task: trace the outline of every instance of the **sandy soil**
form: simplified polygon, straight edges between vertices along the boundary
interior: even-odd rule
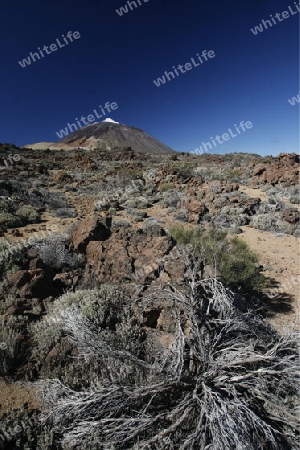
[[[272,303],[278,311],[273,317],[268,320],[281,332],[285,332],[292,327],[300,329],[300,319],[299,315],[300,301],[299,283],[300,279],[300,266],[299,262],[300,244],[300,239],[292,236],[277,236],[271,233],[254,229],[250,227],[246,226],[242,227],[243,233],[237,236],[244,240],[252,250],[259,254],[261,263],[265,268],[264,274],[276,282],[278,295],[273,297]],[[273,289],[267,291],[272,296],[277,292]],[[278,292],[282,289],[283,293]]]
[[[244,186],[240,185],[239,187],[239,191],[244,193],[250,197],[253,198],[261,198],[262,201],[266,201],[267,199],[267,195],[262,191],[258,189],[251,188],[247,186]]]
[[[274,280],[277,285],[277,296],[273,296],[273,304],[277,303],[278,314],[268,320],[281,332],[286,332],[291,329],[295,329],[300,330],[300,239],[292,236],[277,236],[271,233],[257,230],[247,226],[242,227],[243,234],[237,235],[246,242],[252,250],[259,254],[261,264],[266,267],[264,274]],[[267,200],[267,196],[263,191],[245,186],[240,186],[239,190],[244,193],[253,198],[259,198],[263,201]],[[300,205],[291,204],[286,197],[281,200],[289,206],[300,210]],[[271,296],[275,294],[276,290],[270,289],[269,293]]]
[[[41,407],[39,402],[35,396],[33,391],[29,388],[16,383],[9,384],[3,380],[0,380],[0,417],[4,415],[8,411],[13,408],[20,408],[25,406],[29,409],[40,409]]]

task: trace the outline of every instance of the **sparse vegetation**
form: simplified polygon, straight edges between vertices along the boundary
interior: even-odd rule
[[[226,286],[235,289],[242,289],[245,294],[249,293],[253,290],[263,287],[265,282],[265,277],[259,273],[259,259],[257,255],[250,250],[246,243],[236,237],[229,239],[225,230],[220,231],[215,228],[207,232],[200,228],[186,229],[182,226],[175,226],[170,229],[170,233],[179,245],[186,245],[191,244],[194,248],[196,252],[200,254],[203,259],[204,263],[217,267]]]
[[[160,186],[160,190],[161,192],[165,192],[171,190],[173,190],[175,187],[174,183],[162,183]]]
[[[194,163],[192,162],[187,162],[177,161],[173,163],[172,167],[176,174],[184,179],[187,179],[192,177],[193,175],[194,167]]]
[[[56,235],[49,236],[41,240],[34,243],[33,247],[37,249],[39,257],[43,260],[45,264],[49,265],[51,267],[59,269],[65,266],[75,267],[77,264],[77,260],[76,255],[72,255],[66,248],[64,241],[64,237],[60,235],[56,234]]]
[[[8,228],[17,228],[22,226],[24,222],[23,221],[21,218],[9,213],[0,213],[0,229],[4,230]]]
[[[277,274],[286,274],[282,254],[274,252],[271,263],[260,265],[258,257],[245,243],[248,234],[260,236],[265,249],[264,237],[283,243],[282,232],[296,237],[300,230],[297,209],[299,190],[295,185],[296,159],[291,157],[289,165],[280,159],[241,153],[222,155],[205,154],[198,156],[181,153],[170,155],[153,155],[119,149],[108,151],[96,149],[86,153],[80,148],[68,151],[23,149],[21,163],[1,172],[0,189],[0,314],[3,320],[0,326],[0,371],[8,382],[36,382],[41,394],[46,421],[41,421],[40,412],[18,407],[0,418],[0,449],[16,448],[50,450],[192,450],[200,449],[294,450],[298,447],[296,425],[297,391],[297,354],[294,336],[281,337],[258,314],[274,315],[274,322],[287,323],[293,312],[292,290],[277,287]],[[53,222],[68,233],[29,240],[33,233],[39,234]],[[278,294],[275,299],[265,300],[266,280],[261,271],[276,277],[269,282]],[[8,152],[21,153],[10,146],[3,150],[0,143],[0,159]],[[274,170],[278,171],[281,181],[277,182]],[[241,239],[231,236],[241,232]],[[64,220],[76,216],[79,220]],[[255,247],[260,250],[259,238]]]
[[[115,218],[117,219],[113,219],[112,224],[112,228],[117,229],[122,228],[126,228],[130,227],[130,222],[127,221],[123,219],[121,219]]]
[[[76,217],[76,212],[74,208],[59,208],[55,210],[55,215],[56,217],[67,218],[72,218]]]
[[[35,208],[33,206],[29,205],[24,205],[16,211],[16,215],[20,217],[21,217],[23,224],[32,223],[37,223],[39,220],[39,214]]]
[[[125,202],[123,206],[127,208],[134,208],[141,209],[146,208],[151,205],[147,198],[141,197],[135,197],[137,198],[130,199]]]
[[[105,342],[111,341],[125,352],[129,350],[138,352],[140,347],[136,337],[140,334],[136,319],[128,315],[122,292],[112,285],[102,285],[99,289],[87,290],[80,290],[62,295],[54,304],[46,319],[34,324],[31,330],[34,342],[33,357],[37,363],[41,364],[52,348],[59,343],[62,337],[66,336],[65,325],[69,318],[81,314],[82,320],[90,323]],[[107,377],[107,367],[102,365],[110,362],[110,354],[106,351],[104,359],[90,353],[89,370],[87,373],[81,361],[74,365],[71,360],[67,363],[68,371],[73,372],[74,379],[59,367],[53,372],[49,373],[52,377],[54,374],[64,381],[68,380],[72,386],[80,380],[84,385],[88,385],[95,381],[100,380],[100,375]],[[133,376],[133,368],[122,366],[114,367],[114,377],[120,377],[119,369],[129,377]]]

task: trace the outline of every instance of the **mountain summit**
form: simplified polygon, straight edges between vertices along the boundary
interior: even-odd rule
[[[117,122],[110,118],[106,118],[106,119],[101,122],[119,123],[120,122]]]
[[[88,150],[110,150],[116,147],[130,147],[135,151],[139,151],[145,153],[159,154],[160,153],[173,153],[174,150],[148,134],[144,131],[138,128],[129,126],[116,122],[112,119],[106,119],[101,122],[95,122],[79,129],[68,135],[56,143],[42,142],[30,145],[25,145],[24,148],[41,149],[67,149],[80,148]]]

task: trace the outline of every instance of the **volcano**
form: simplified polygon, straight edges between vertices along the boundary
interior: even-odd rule
[[[116,147],[131,147],[133,151],[138,151],[144,153],[156,154],[165,153],[174,153],[175,151],[155,138],[149,135],[141,129],[116,122],[112,119],[105,119],[105,121],[92,123],[81,128],[69,134],[68,133],[68,128],[61,130],[63,137],[58,143],[50,142],[42,142],[34,144],[25,145],[24,148],[41,149],[62,149],[67,150],[69,149],[80,148],[88,150],[111,150]]]

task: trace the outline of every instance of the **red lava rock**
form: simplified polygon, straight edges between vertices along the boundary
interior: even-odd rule
[[[42,299],[46,298],[51,295],[56,296],[60,295],[62,290],[55,286],[53,282],[53,274],[52,270],[42,269],[38,269],[34,270],[19,270],[8,279],[8,284],[10,288],[11,293],[16,294],[22,298],[38,298]]]
[[[80,221],[71,236],[71,249],[77,251],[84,252],[87,246],[90,241],[102,241],[106,240],[109,236],[110,232],[106,225],[102,222],[100,218],[95,216],[91,218]]]
[[[268,184],[275,185],[279,183],[286,183],[293,184],[298,183],[299,173],[299,161],[300,163],[299,155],[293,154],[289,154],[281,153],[277,158],[271,158],[270,163],[263,165],[261,164],[255,167],[252,172],[252,175],[257,178],[252,181],[252,185],[254,186],[262,182]]]
[[[257,176],[261,175],[265,172],[266,168],[266,166],[262,164],[257,165],[255,168],[254,167],[252,174],[254,175],[252,176]]]
[[[299,214],[298,210],[290,208],[285,210],[282,213],[282,219],[288,222],[289,223],[294,224],[298,222],[299,222]]]

